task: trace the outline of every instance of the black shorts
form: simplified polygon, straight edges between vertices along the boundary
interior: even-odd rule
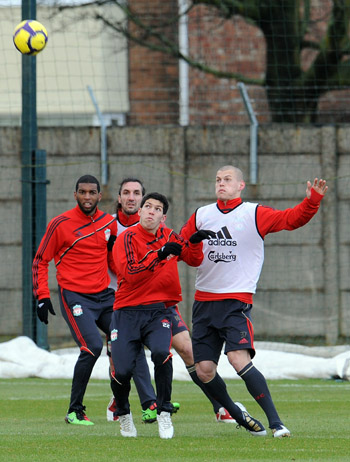
[[[169,309],[169,314],[172,324],[172,335],[174,336],[179,333],[184,331],[188,331],[189,330],[187,326],[182,317],[181,313],[180,313],[177,305],[173,305],[173,306],[167,308],[168,311]]]
[[[230,351],[246,349],[250,351],[251,359],[255,356],[253,327],[250,316],[252,305],[233,299],[228,299],[217,301],[195,301],[193,307],[193,324],[192,337],[193,351],[195,363],[203,361],[213,361],[217,364],[221,354],[224,343],[225,345],[224,354],[226,354]]]

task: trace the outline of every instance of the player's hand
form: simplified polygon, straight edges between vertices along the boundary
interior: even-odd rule
[[[116,237],[115,235],[111,235],[109,238],[108,242],[107,243],[107,247],[108,251],[112,251],[114,243],[115,243]]]
[[[167,242],[162,248],[157,251],[159,260],[163,260],[167,258],[170,255],[178,256],[181,254],[182,248],[181,244],[174,242]]]
[[[307,184],[306,195],[309,200],[311,196],[311,188],[312,188],[317,192],[322,195],[326,195],[325,194],[328,188],[328,186],[326,186],[326,180],[315,178],[312,186],[310,181],[307,182]]]
[[[196,232],[189,238],[189,242],[193,244],[199,243],[203,241],[205,239],[215,238],[216,237],[216,233],[210,230],[200,230]]]
[[[38,317],[40,321],[46,324],[48,324],[48,312],[50,311],[51,314],[54,315],[56,314],[53,308],[50,298],[45,298],[38,301],[37,312]]]

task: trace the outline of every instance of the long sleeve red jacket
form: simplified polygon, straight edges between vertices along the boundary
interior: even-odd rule
[[[199,266],[203,258],[202,247],[198,244],[192,244],[186,241],[172,230],[164,226],[160,227],[155,235],[145,230],[139,223],[119,235],[113,248],[113,255],[117,269],[118,289],[116,293],[114,310],[129,306],[146,305],[160,302],[164,302],[168,307],[182,300],[181,289],[177,265],[178,260],[182,260],[191,266]],[[180,256],[167,259],[161,261],[158,257],[158,250],[168,242],[176,242],[182,245],[182,251]]]
[[[97,209],[92,217],[85,215],[78,206],[54,218],[49,222],[34,259],[32,268],[33,274],[33,288],[34,296],[39,299],[51,297],[48,285],[48,272],[49,262],[54,259],[56,270],[57,283],[63,288],[71,291],[83,293],[97,293],[107,288],[110,280],[107,270],[109,265],[114,273],[115,267],[111,252],[107,250],[107,243],[111,235],[117,235],[117,224],[114,217]]]

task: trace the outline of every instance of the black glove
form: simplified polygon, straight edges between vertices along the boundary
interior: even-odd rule
[[[205,239],[215,238],[216,237],[216,233],[210,230],[200,230],[196,232],[190,237],[189,242],[193,244],[199,243],[203,241]]]
[[[108,251],[112,251],[113,246],[115,242],[117,236],[113,235],[111,235],[107,243],[107,247]]]
[[[37,314],[40,321],[46,323],[44,324],[48,324],[48,312],[49,310],[52,315],[56,314],[53,308],[50,298],[45,298],[38,301]]]
[[[170,254],[178,256],[181,254],[182,248],[181,244],[174,242],[167,242],[162,248],[158,250],[158,257],[161,261],[162,260],[166,259]]]

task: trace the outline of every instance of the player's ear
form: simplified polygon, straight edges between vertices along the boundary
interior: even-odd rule
[[[167,216],[165,215],[163,215],[161,221],[161,223],[164,223],[166,220]]]
[[[245,187],[246,185],[244,181],[242,180],[241,179],[240,184],[239,190],[242,191]]]
[[[141,208],[139,208],[138,213],[139,217],[141,214]]]

